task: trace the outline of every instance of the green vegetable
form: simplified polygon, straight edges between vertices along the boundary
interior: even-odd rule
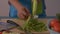
[[[33,0],[33,6],[32,15],[34,16],[36,13],[36,9],[37,11],[36,7],[37,9],[37,0]]]
[[[34,15],[38,15],[43,13],[43,9],[42,0],[33,0],[33,7],[32,14]]]
[[[42,0],[38,5],[37,2],[38,4],[37,0],[33,0],[33,5],[32,12],[32,16],[31,14],[28,18],[25,22],[25,23],[23,27],[24,31],[27,33],[30,32],[31,34],[31,31],[42,32],[42,31],[46,31],[47,30],[46,27],[45,23],[41,22],[42,21],[38,22],[38,19],[33,17],[35,16],[33,15],[36,15],[37,13],[37,15],[42,13]],[[28,31],[29,32],[27,32],[27,31]]]
[[[37,16],[38,15],[43,13],[43,12],[42,8],[43,10],[42,0],[36,0],[38,1],[36,11]]]
[[[34,20],[34,15],[36,15],[36,14],[40,14],[39,12],[41,12],[42,13],[42,9],[41,8],[42,8],[42,3],[41,4],[40,3],[38,4],[40,7],[41,10],[39,10],[39,8],[37,9],[37,0],[33,0],[33,10],[32,10],[32,15],[30,15],[26,21],[24,26],[24,29],[27,29],[27,31],[32,31],[33,29],[34,31],[40,31],[41,32],[46,30],[46,27],[45,24],[43,22],[38,22],[38,19],[35,18]],[[37,12],[36,10],[38,10]],[[40,5],[41,5],[41,6]],[[32,16],[32,17],[31,16]]]
[[[32,31],[33,30],[38,32],[41,31],[39,32],[46,31],[46,25],[42,22],[38,22],[38,20],[36,19],[31,19],[28,25],[29,29],[30,30]]]

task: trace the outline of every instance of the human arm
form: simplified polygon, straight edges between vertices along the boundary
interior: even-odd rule
[[[17,9],[18,13],[19,14],[17,14],[19,18],[23,18],[24,20],[25,16],[28,16],[29,14],[29,10],[25,7],[19,2],[17,1],[19,0],[9,0],[9,1],[11,4],[12,5]]]

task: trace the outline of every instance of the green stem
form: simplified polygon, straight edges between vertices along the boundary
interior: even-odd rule
[[[32,16],[29,16],[24,25],[24,28],[28,26],[29,21],[31,17]]]
[[[37,4],[37,0],[33,0],[33,6],[32,15],[34,16],[36,13]]]

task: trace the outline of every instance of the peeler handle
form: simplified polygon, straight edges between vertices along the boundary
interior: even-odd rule
[[[15,21],[7,20],[8,21],[6,22],[14,25],[19,26],[19,25],[14,22]]]

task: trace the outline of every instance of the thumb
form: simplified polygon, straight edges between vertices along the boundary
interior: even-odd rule
[[[30,11],[26,8],[24,8],[25,12],[28,14],[30,14]]]

